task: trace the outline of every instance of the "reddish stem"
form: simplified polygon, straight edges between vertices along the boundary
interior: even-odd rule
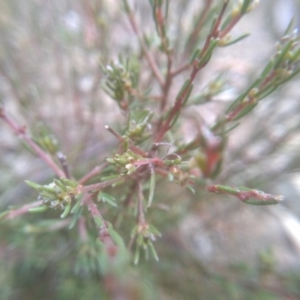
[[[147,153],[146,153],[142,150],[136,146],[134,145],[129,141],[129,143],[128,148],[137,154],[142,156],[145,157],[147,156]],[[119,140],[119,142],[125,142],[125,141],[124,137],[118,134],[117,132],[107,125],[103,126]]]
[[[41,199],[40,201],[32,202],[34,203],[27,204],[17,209],[12,211],[7,215],[6,215],[5,219],[13,219],[18,216],[28,213],[28,210],[32,208],[38,207],[38,206],[42,205],[43,201]]]
[[[157,79],[161,86],[163,86],[164,82],[163,78],[157,65],[154,59],[148,50],[146,45],[143,40],[140,33],[139,32],[138,26],[134,17],[134,15],[132,11],[131,10],[128,14],[128,18],[132,28],[138,39],[151,69],[153,73]]]
[[[190,88],[193,83],[196,76],[200,69],[201,69],[207,64],[205,63],[198,67],[198,58],[193,63],[193,67],[192,71],[190,75],[190,82],[185,88],[181,95],[176,101],[166,121],[159,126],[159,130],[154,143],[160,143],[163,138],[165,134],[170,128],[171,123],[174,118],[180,111],[182,107],[185,98]],[[219,33],[219,27],[229,1],[225,1],[223,5],[220,14],[215,22],[210,34],[207,36],[205,44],[199,56],[200,58],[204,56],[210,45],[211,39],[218,37]]]
[[[2,118],[14,132],[14,133],[19,135],[34,151],[59,177],[66,177],[64,172],[57,165],[53,160],[50,155],[43,150],[27,135],[25,126],[20,126],[5,114],[3,108],[0,112],[0,118]]]
[[[88,180],[101,173],[104,168],[109,164],[107,163],[102,164],[104,165],[98,166],[97,166],[84,176],[78,181],[78,183],[83,184],[88,181]]]
[[[106,187],[113,185],[113,184],[124,180],[124,178],[119,178],[120,177],[110,180],[94,184],[86,186],[85,185],[82,189],[82,192],[85,193],[93,191],[97,191]]]

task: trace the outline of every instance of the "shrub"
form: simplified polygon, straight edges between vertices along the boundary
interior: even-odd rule
[[[4,202],[2,215],[2,242],[9,268],[7,278],[2,280],[7,299],[99,299],[197,299],[211,297],[225,292],[230,296],[253,288],[231,285],[229,280],[215,273],[210,273],[181,245],[174,229],[180,221],[191,213],[203,198],[206,202],[210,194],[228,195],[245,204],[256,205],[273,205],[282,201],[284,197],[261,190],[261,181],[246,186],[248,176],[230,179],[230,175],[239,174],[230,163],[236,158],[228,142],[235,128],[248,121],[266,97],[271,104],[276,100],[269,97],[299,73],[299,36],[290,22],[269,61],[260,61],[260,69],[235,86],[226,71],[210,69],[216,56],[220,57],[248,37],[249,33],[237,35],[234,31],[242,20],[255,8],[258,1],[205,1],[200,5],[183,1],[177,2],[154,0],[139,3],[139,10],[127,0],[117,3],[79,1],[72,5],[67,2],[54,2],[50,11],[46,5],[32,2],[18,6],[16,2],[5,4],[7,20],[3,20],[2,31],[8,44],[2,46],[6,53],[1,59],[1,75],[6,82],[2,88],[3,102],[0,112],[1,123],[21,138],[21,144],[16,145],[7,133],[2,153],[4,169],[18,168],[22,161],[27,160],[26,172],[20,175],[35,193],[21,184],[21,193],[14,192],[13,179],[2,175],[3,191],[12,191],[11,203]],[[203,115],[211,103],[216,103],[227,92],[231,101],[223,101],[210,119]],[[264,155],[266,159],[285,140],[282,135]],[[8,18],[20,18],[18,27],[12,31]],[[272,290],[264,294],[259,289],[254,296],[267,297]],[[11,160],[8,153],[9,147],[14,147],[16,152]],[[210,277],[209,285],[198,283],[206,276]],[[250,147],[256,144],[256,137],[249,135]],[[258,136],[263,130],[256,127],[254,133]],[[288,131],[293,132],[298,125],[294,124]],[[35,156],[43,161],[43,165],[37,163]],[[52,173],[44,171],[45,165]],[[7,156],[10,164],[4,163]]]

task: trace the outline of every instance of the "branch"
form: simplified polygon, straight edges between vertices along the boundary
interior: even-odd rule
[[[268,205],[277,204],[282,201],[284,197],[280,195],[276,195],[268,194],[262,191],[254,189],[251,189],[243,187],[232,187],[220,185],[210,185],[206,187],[209,192],[211,192],[225,194],[227,194],[235,196],[240,200],[245,203],[255,205]]]
[[[5,219],[14,219],[14,218],[27,213],[29,209],[37,207],[43,204],[43,201],[41,200],[28,204],[24,205],[21,207],[17,209],[10,211],[5,217]]]
[[[106,187],[113,185],[115,183],[117,183],[122,181],[124,180],[123,176],[122,178],[119,177],[111,180],[110,180],[94,184],[86,186],[83,187],[82,192],[85,193],[95,191],[97,191]]]
[[[189,37],[187,44],[187,46],[185,52],[189,52],[191,51],[193,46],[197,40],[198,36],[199,36],[207,17],[210,10],[212,4],[212,0],[205,0],[206,4],[205,2],[204,7],[196,24],[194,29]]]
[[[130,141],[129,142],[128,148],[137,154],[142,155],[140,156],[146,157],[147,155],[147,153],[146,153],[136,146]],[[119,135],[116,131],[109,126],[107,125],[105,125],[104,128],[114,135],[119,141],[120,142],[126,142],[126,141],[123,136]]]
[[[60,162],[63,169],[63,171],[65,175],[66,178],[70,179],[71,177],[70,170],[69,172],[69,167],[66,160],[66,156],[61,152],[59,152],[61,151],[57,152],[57,157]]]
[[[103,163],[102,165],[98,166],[97,166],[88,173],[82,177],[82,178],[78,180],[78,183],[83,184],[95,176],[101,173],[104,168],[109,164],[107,163]]]
[[[57,165],[53,160],[50,155],[43,150],[27,135],[25,126],[20,126],[10,118],[7,116],[3,109],[0,108],[0,118],[2,118],[7,125],[12,129],[14,133],[20,136],[34,151],[59,177],[66,177],[65,174]]]
[[[126,7],[126,11],[131,27],[138,39],[144,53],[151,69],[153,73],[157,79],[160,85],[163,86],[164,84],[164,80],[156,63],[150,52],[149,52],[145,43],[139,32],[138,26],[136,21],[134,17],[134,14],[131,9],[127,1],[128,0],[124,0],[125,5]]]
[[[188,97],[193,87],[193,83],[197,74],[201,69],[205,67],[209,60],[211,56],[212,51],[216,45],[216,40],[219,35],[219,28],[227,6],[229,1],[225,1],[219,14],[209,34],[206,39],[205,44],[201,52],[197,56],[193,62],[193,68],[189,80],[185,82],[185,83],[178,94],[175,103],[168,116],[168,117],[164,123],[159,123],[158,133],[155,139],[155,143],[159,143],[162,139],[167,131],[172,127],[171,122],[179,115],[180,111]]]

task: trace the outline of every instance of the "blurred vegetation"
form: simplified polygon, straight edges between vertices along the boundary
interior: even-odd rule
[[[257,1],[173,1],[151,0],[147,1],[55,0],[1,1],[0,24],[0,127],[1,133],[0,156],[0,222],[0,279],[1,299],[211,299],[298,299],[300,295],[299,250],[294,237],[284,229],[285,220],[298,215],[296,196],[284,205],[280,192],[290,188],[288,184],[299,169],[299,102],[297,92],[300,52],[296,18],[290,22],[275,44],[267,16],[270,1],[259,5]]]

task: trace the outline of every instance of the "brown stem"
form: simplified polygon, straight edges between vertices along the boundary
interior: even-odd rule
[[[89,192],[93,191],[97,191],[106,187],[113,185],[115,183],[123,181],[124,180],[123,176],[122,178],[117,177],[119,178],[117,178],[103,182],[98,183],[86,186],[83,187],[82,192],[86,193]]]
[[[219,36],[221,38],[225,37],[232,29],[239,21],[242,17],[242,15],[240,14],[238,15],[230,21],[230,22],[225,29],[223,29]]]
[[[184,65],[175,70],[170,73],[170,76],[174,77],[180,74],[188,69],[192,66],[192,63],[188,63]]]
[[[17,209],[12,211],[7,215],[6,215],[5,219],[13,219],[18,216],[28,213],[28,210],[32,208],[38,207],[38,206],[42,205],[43,201],[41,200],[35,202],[28,204],[27,204]]]
[[[171,75],[172,62],[173,62],[172,58],[171,53],[168,53],[167,56],[168,63],[167,64],[167,73],[165,78],[165,82],[162,91],[163,89],[163,92],[160,109],[160,110],[162,114],[167,104],[167,100],[170,88],[172,83],[172,79],[173,79]]]
[[[139,31],[137,23],[134,17],[134,15],[132,11],[130,10],[127,15],[132,29],[137,37],[144,53],[151,69],[153,73],[157,79],[160,85],[163,86],[164,82],[163,78],[157,65],[153,57],[150,52],[149,52],[145,43]]]
[[[88,234],[86,226],[86,221],[84,217],[80,217],[78,221],[78,228],[79,236],[82,242],[84,243],[88,241]]]
[[[104,163],[100,166],[97,166],[88,173],[82,177],[82,178],[78,180],[78,183],[83,184],[95,176],[101,173],[104,168],[108,165],[108,163]]]
[[[87,206],[90,213],[94,220],[99,219],[100,219],[102,223],[102,225],[100,225],[99,236],[98,235],[99,240],[103,243],[104,247],[109,259],[109,262],[112,263],[115,258],[118,251],[118,248],[110,234],[108,228],[108,224],[104,219],[95,203],[93,202],[92,197],[91,195],[86,195],[84,202]]]
[[[220,27],[222,19],[224,15],[226,9],[229,3],[229,0],[225,1],[223,5],[220,13],[213,27],[212,32],[212,36],[215,38],[220,37],[219,27]]]
[[[274,71],[270,73],[263,81],[259,87],[259,90],[261,90],[266,87],[266,85],[272,81],[277,75],[275,71]]]
[[[102,216],[98,208],[95,203],[94,203],[92,199],[92,195],[86,194],[85,195],[85,199],[84,197],[83,203],[87,205],[88,209],[89,210],[91,215],[94,219],[97,218],[101,219],[102,223],[103,223],[102,228],[106,228],[106,224],[105,221]]]
[[[155,10],[156,20],[158,29],[158,33],[161,40],[162,47],[164,52],[168,55],[169,50],[168,47],[169,46],[168,43],[167,39],[165,35],[165,21],[163,15],[163,13],[161,7],[157,6]]]
[[[195,65],[190,76],[190,81],[181,95],[176,101],[167,119],[160,127],[160,129],[155,140],[155,143],[159,143],[162,139],[166,132],[170,129],[170,125],[173,119],[181,109],[182,108],[182,104],[188,91],[194,80],[199,70]]]
[[[66,160],[66,156],[61,152],[60,151],[57,153],[57,157],[60,162],[63,169],[64,175],[65,173],[66,178],[71,178],[71,173],[70,175],[69,167]]]
[[[142,155],[140,156],[146,157],[147,155],[147,153],[141,150],[141,149],[134,145],[130,142],[130,145],[129,143],[128,148],[137,154]],[[111,133],[121,142],[125,142],[125,141],[124,137],[118,134],[117,132],[107,125],[103,126]]]
[[[192,48],[194,45],[196,41],[198,36],[200,35],[201,30],[209,12],[212,2],[212,0],[207,0],[204,2],[206,2],[204,7],[192,33],[191,34],[187,43],[187,47],[186,48],[185,53],[190,53]]]
[[[22,126],[20,126],[5,114],[3,108],[0,112],[0,118],[2,118],[7,125],[12,129],[14,133],[19,135],[34,151],[59,177],[66,177],[65,174],[57,165],[53,160],[49,154],[44,151],[27,135],[26,131],[26,127]]]
[[[136,238],[136,235],[135,235],[131,237],[128,243],[127,248],[129,250],[131,250],[132,247]]]
[[[205,66],[207,62],[204,63],[199,66],[198,61],[197,57],[193,63],[193,67],[192,71],[190,75],[190,80],[181,95],[176,101],[168,116],[167,120],[160,126],[158,133],[155,140],[155,143],[159,143],[161,141],[165,134],[170,128],[171,123],[174,118],[180,111],[182,107],[185,98],[190,88],[193,83],[196,76],[200,69],[201,69]],[[203,48],[199,55],[200,58],[205,55],[210,45],[211,39],[219,37],[219,28],[226,9],[229,1],[225,1],[219,14],[214,24],[210,33],[207,37]]]
[[[240,103],[234,111],[230,112],[227,116],[226,114],[226,119],[224,121],[227,123],[233,121],[243,110],[244,109],[250,105],[255,103],[256,99],[254,98],[252,98],[247,101],[243,102]]]

